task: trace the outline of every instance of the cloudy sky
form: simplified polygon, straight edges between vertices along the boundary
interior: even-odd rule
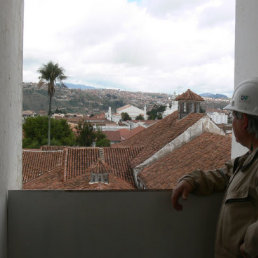
[[[37,68],[51,60],[64,68],[68,78],[67,82],[83,84],[103,88],[113,88],[133,91],[175,93],[181,93],[189,88],[198,93],[210,92],[231,95],[233,89],[234,61],[234,32],[235,0],[76,0],[25,0],[24,35],[24,82],[38,82]]]

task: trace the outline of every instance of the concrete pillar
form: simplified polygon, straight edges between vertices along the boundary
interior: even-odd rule
[[[21,156],[22,150],[21,144],[22,134],[21,126],[22,94],[22,49],[23,27],[23,0],[1,0],[0,3],[0,257],[3,258],[7,257],[6,251],[7,237],[7,223],[6,219],[7,209],[7,194],[9,189],[21,189],[21,174],[22,160]]]
[[[235,87],[242,81],[251,77],[258,77],[258,35],[257,31],[258,27],[258,14],[257,16],[258,8],[258,0],[236,0],[236,17],[235,50]],[[232,157],[236,157],[244,153],[248,150],[239,144],[235,142],[233,137]]]

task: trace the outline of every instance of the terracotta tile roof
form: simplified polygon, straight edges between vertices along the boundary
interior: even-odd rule
[[[133,136],[138,133],[144,130],[145,130],[145,128],[141,126],[139,126],[131,130],[130,138],[132,136]]]
[[[65,118],[61,118],[67,120],[67,122],[77,124],[80,122],[83,122],[85,120],[81,117],[63,117]]]
[[[133,173],[130,164],[131,160],[138,155],[138,154],[142,149],[142,147],[124,148],[125,147],[115,148],[104,147],[104,159],[107,164],[113,169],[115,175],[128,182],[133,185],[134,185]],[[85,174],[88,170],[100,157],[99,148],[67,148],[66,160],[65,164],[64,173],[64,177],[65,181],[80,175]]]
[[[132,162],[132,168],[140,164],[150,157],[167,144],[173,140],[181,134],[188,128],[191,126],[204,116],[204,114],[196,113],[192,113],[182,119],[178,120],[178,113],[176,110],[175,112],[161,120],[155,124],[149,127],[126,140],[114,146],[142,146],[143,150],[139,154]]]
[[[172,189],[176,184],[179,178],[192,171],[197,169],[206,170],[210,170],[222,167],[226,161],[231,159],[231,137],[208,133],[204,133],[176,150],[143,169],[139,174],[140,179],[142,180],[148,189]]]
[[[109,175],[109,182],[108,184],[100,183],[89,184],[90,176],[90,174],[86,173],[85,175],[81,175],[80,177],[75,178],[68,181],[64,183],[65,188],[63,189],[68,189],[87,190],[135,190],[136,188],[131,184],[111,173]],[[87,184],[84,184],[86,180]]]
[[[120,131],[101,131],[106,135],[107,139],[108,139],[113,142],[120,142],[121,140],[121,138]]]
[[[109,165],[100,159],[98,159],[97,162],[92,165],[89,169],[90,173],[100,174],[105,173],[111,173],[113,170]]]
[[[178,96],[177,96],[175,100],[177,101],[182,100],[191,100],[200,101],[204,101],[204,99],[200,96],[193,92],[189,89],[187,91],[182,94]]]
[[[125,140],[142,131],[146,129],[145,128],[141,126],[139,126],[131,130],[127,129],[120,129],[121,140]]]
[[[142,148],[141,147],[97,148],[68,148],[57,146],[44,146],[43,149],[50,149],[50,151],[45,151],[23,150],[23,188],[26,189],[104,189],[133,189],[135,188],[132,169],[130,165],[131,160],[138,155]],[[93,172],[100,171],[102,168],[109,172],[109,184],[105,185],[101,183],[95,184],[89,184],[90,173]],[[58,148],[62,148],[64,150],[54,151],[52,150]],[[103,158],[103,162],[99,160]]]
[[[146,120],[145,119],[144,124],[149,125],[155,124],[155,123],[159,121],[157,120]]]
[[[129,138],[130,136],[130,130],[128,129],[123,128],[125,129],[120,129],[119,132],[120,132],[121,140],[124,140]]]
[[[23,182],[28,182],[44,174],[54,170],[59,169],[63,167],[63,151],[50,151],[52,152],[47,151],[23,150],[23,159],[22,168]]]
[[[116,112],[118,112],[128,108],[132,106],[129,104],[127,105],[126,105],[116,109]]]
[[[53,151],[62,150],[66,148],[66,146],[52,146],[44,145],[43,147],[42,145],[40,149],[43,151]]]
[[[47,114],[47,111],[41,110],[37,112],[39,113],[38,114],[42,116],[47,116],[48,112]]]
[[[99,183],[89,184],[90,178],[90,173],[85,174],[69,180],[64,182],[65,181],[60,180],[60,172],[56,171],[44,174],[41,177],[31,181],[23,185],[23,189],[28,189],[33,190],[31,189],[52,190],[56,189],[75,190],[133,190],[136,188],[127,182],[111,173],[109,176],[109,184]]]

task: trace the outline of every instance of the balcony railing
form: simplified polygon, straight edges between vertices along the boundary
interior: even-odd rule
[[[182,258],[202,258],[213,257],[213,248],[217,218],[222,195],[218,194],[207,197],[190,196],[189,200],[185,201],[183,212],[177,212],[172,208],[169,191],[147,191],[141,192],[93,191],[9,191],[8,206],[8,258],[83,258],[87,257],[96,258],[108,257],[115,258],[130,258],[134,257],[163,258],[169,257]]]

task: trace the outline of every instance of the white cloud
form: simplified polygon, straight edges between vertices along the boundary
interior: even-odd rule
[[[216,2],[212,3],[204,8],[200,13],[199,18],[199,22],[200,26],[210,27],[215,26],[229,26],[234,27],[235,7],[235,0],[228,0],[226,1],[222,0],[218,1],[218,0]]]
[[[234,25],[234,0],[221,1],[217,0],[180,0],[175,1],[167,0],[143,0],[139,3],[122,0],[72,0],[25,0],[24,64],[24,81],[34,81],[38,79],[37,69],[44,63],[50,60],[57,62],[65,69],[70,81],[94,85],[101,87],[114,87],[131,90],[165,92],[181,91],[190,87],[193,91],[228,92],[232,91],[233,87]]]
[[[142,0],[142,6],[146,8],[148,12],[149,12],[160,17],[164,17],[172,15],[179,15],[186,11],[194,9],[205,2],[206,1],[200,0],[158,0],[160,1],[154,0]]]

